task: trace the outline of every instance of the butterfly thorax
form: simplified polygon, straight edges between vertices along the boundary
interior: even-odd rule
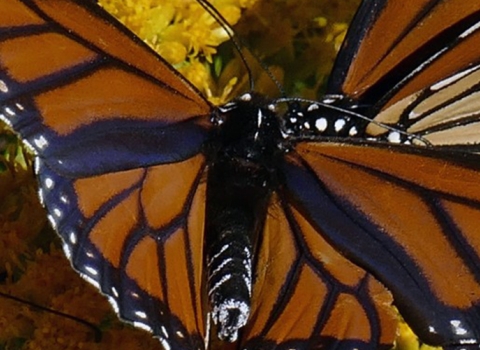
[[[334,137],[337,138],[348,138],[361,137],[365,136],[365,130],[368,123],[366,119],[359,119],[358,116],[362,113],[361,109],[355,110],[357,117],[352,113],[353,107],[348,105],[346,101],[348,107],[344,106],[345,101],[338,100],[329,96],[325,96],[321,102],[306,103],[293,100],[288,103],[287,111],[282,118],[284,122],[284,128],[286,133],[294,137],[301,138],[310,138],[317,139]]]
[[[216,126],[215,135],[213,139],[214,146],[213,156],[215,162],[224,160],[238,162],[241,166],[257,168],[271,168],[282,155],[284,139],[282,135],[280,122],[275,112],[275,105],[261,95],[248,93],[218,109],[213,118],[213,122]]]
[[[217,324],[219,337],[224,340],[235,341],[239,329],[246,323],[250,310],[250,302],[252,286],[252,251],[263,224],[265,214],[271,193],[277,184],[276,166],[283,156],[283,140],[279,121],[267,101],[259,96],[248,94],[235,101],[219,108],[213,118],[215,129],[208,147],[209,168],[208,173],[206,230],[209,273],[209,294],[213,320]]]

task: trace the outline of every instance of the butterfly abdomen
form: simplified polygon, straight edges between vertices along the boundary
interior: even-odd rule
[[[275,174],[273,165],[281,156],[278,146],[280,139],[279,127],[265,129],[265,124],[276,123],[275,116],[256,104],[247,104],[240,100],[227,106],[224,110],[220,109],[215,132],[211,139],[210,165],[208,175],[206,231],[208,275],[209,284],[208,288],[213,320],[217,324],[219,337],[224,340],[236,341],[238,331],[247,321],[250,311],[250,303],[253,280],[252,272],[253,266],[253,250],[259,234],[259,229],[263,223],[270,196],[276,185]],[[250,95],[246,95],[242,98],[249,100]]]

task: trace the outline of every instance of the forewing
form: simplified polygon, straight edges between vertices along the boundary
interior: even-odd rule
[[[132,34],[127,31],[96,5],[89,2],[50,0],[29,1],[13,0],[1,0],[0,5],[0,117],[9,124],[54,171],[69,177],[82,177],[138,167],[183,160],[199,152],[206,135],[211,107],[195,89],[170,66]]]
[[[350,28],[342,49],[339,54],[329,84],[328,93],[344,95],[354,100],[355,104],[371,106],[376,105],[375,111],[392,104],[445,78],[480,62],[478,50],[474,49],[480,46],[480,3],[473,1],[449,0],[374,0],[363,2]]]
[[[366,135],[374,137],[388,137],[394,133],[405,132],[403,139],[417,145],[430,147],[435,146],[468,153],[478,153],[480,149],[480,106],[479,102],[480,90],[480,65],[474,65],[466,69],[444,79],[424,89],[406,97],[385,109],[375,116],[374,122],[367,124]],[[385,126],[391,127],[388,130]]]

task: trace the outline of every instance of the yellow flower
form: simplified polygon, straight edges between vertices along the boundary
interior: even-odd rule
[[[397,337],[396,337],[394,350],[440,350],[443,348],[430,346],[425,344],[420,344],[419,340],[415,334],[408,325],[398,313],[398,317],[400,321],[398,325],[397,333]]]
[[[228,94],[232,89],[231,85],[239,79],[229,79],[226,87],[216,87],[208,66],[213,62],[213,57],[217,52],[217,46],[230,39],[224,28],[194,0],[185,0],[173,2],[162,0],[141,0],[137,1],[127,0],[101,0],[100,4],[139,36],[165,59],[180,70],[185,77],[202,92],[212,103],[224,102]],[[242,10],[253,6],[256,0],[241,1],[229,0],[217,0],[212,4],[231,26],[237,23],[241,16]]]
[[[395,350],[419,350],[419,342],[417,337],[406,323],[402,320],[398,325],[396,343]]]
[[[325,39],[327,43],[332,42],[333,42],[336,51],[338,51],[340,48],[343,42],[348,28],[348,24],[346,23],[334,23],[331,30]]]

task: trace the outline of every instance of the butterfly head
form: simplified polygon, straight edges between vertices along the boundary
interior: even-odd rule
[[[282,155],[286,148],[284,137],[282,135],[282,125],[277,115],[275,105],[267,99],[259,94],[248,93],[241,96],[237,99],[221,107],[217,111],[213,120],[217,127],[215,132],[218,133],[216,149],[221,149],[220,157],[225,157],[229,159],[234,159],[245,165],[263,165],[270,168],[277,159]]]

